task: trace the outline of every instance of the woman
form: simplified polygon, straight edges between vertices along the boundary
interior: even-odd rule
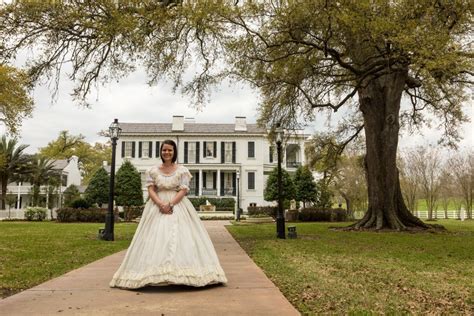
[[[176,164],[177,150],[175,142],[171,140],[167,140],[162,143],[160,150],[161,165],[152,167],[147,173],[147,183],[148,193],[150,198],[146,204],[139,224],[130,246],[122,263],[110,283],[111,287],[134,289],[149,285],[182,284],[192,286],[202,286],[218,283],[226,283],[227,281],[210,238],[192,204],[186,197],[189,187],[189,182],[192,177],[186,167]]]

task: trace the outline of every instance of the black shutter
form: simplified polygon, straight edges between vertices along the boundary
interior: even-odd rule
[[[250,190],[254,190],[255,188],[255,173],[253,172],[249,172],[248,175],[248,189]]]
[[[121,143],[122,147],[121,150],[121,157],[124,158],[125,156],[125,143],[127,142],[123,141]]]
[[[155,157],[158,158],[160,157],[160,143],[161,142],[157,141],[155,143],[156,148],[155,149]]]
[[[251,141],[253,142],[248,142],[248,158],[255,158],[255,142]]]
[[[221,163],[224,163],[225,161],[225,142],[221,142]]]
[[[226,195],[224,193],[224,187],[225,183],[224,178],[224,173],[222,170],[220,173],[221,182],[220,180],[220,195],[222,196]]]
[[[139,143],[139,147],[138,156],[140,159],[142,156],[142,143],[144,142],[140,141]]]
[[[270,146],[269,149],[269,162],[272,163],[273,163],[273,154],[274,156],[273,150],[273,146]]]
[[[233,142],[232,145],[232,163],[236,163],[236,142]]]
[[[208,142],[204,141],[203,144],[203,156],[204,158],[207,157],[207,148],[206,143]]]
[[[234,197],[236,194],[237,183],[236,179],[236,175],[235,171],[232,175],[233,189],[232,195],[233,193]]]
[[[213,189],[216,189],[217,187],[217,172],[213,172]]]
[[[196,163],[199,163],[200,162],[199,157],[200,159],[200,142],[196,142]]]
[[[195,178],[195,196],[199,196],[199,187],[200,183],[199,178],[200,180],[199,176],[199,172],[197,172]]]
[[[213,157],[216,158],[217,156],[217,143],[215,140],[213,147]]]
[[[152,143],[153,142],[149,141],[149,154],[148,152],[149,158],[152,158]]]
[[[188,142],[184,142],[184,163],[188,163]]]
[[[207,173],[205,172],[203,172],[203,188],[207,188]]]
[[[132,144],[132,156],[131,154],[132,158],[135,158],[135,149],[136,145],[135,147],[135,141],[133,141]]]

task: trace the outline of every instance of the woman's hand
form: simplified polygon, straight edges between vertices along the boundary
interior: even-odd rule
[[[169,205],[171,204],[166,204],[161,206],[160,207],[160,212],[164,214],[172,214],[173,212],[173,208]]]

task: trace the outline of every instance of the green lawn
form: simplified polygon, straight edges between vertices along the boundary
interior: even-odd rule
[[[98,229],[105,226],[100,223],[70,223],[66,224],[53,222],[0,222],[0,297],[6,297],[60,275],[128,247],[137,225],[133,223],[122,224],[115,224],[115,242],[108,242],[97,239]]]
[[[438,220],[438,224],[445,225],[449,232],[441,233],[381,233],[332,231],[327,228],[336,225],[327,223],[296,223],[299,239],[293,240],[276,240],[275,235],[275,225],[240,225],[228,227],[230,231],[252,258],[265,272],[299,311],[304,314],[364,314],[378,313],[401,314],[405,313],[418,314],[474,314],[474,221]]]

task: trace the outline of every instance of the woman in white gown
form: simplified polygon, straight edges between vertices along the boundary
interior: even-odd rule
[[[196,211],[186,195],[189,189],[189,182],[192,176],[186,168],[175,163],[177,156],[176,144],[171,139],[163,142],[160,149],[163,164],[151,168],[147,173],[147,185],[150,198],[146,204],[140,221],[130,246],[122,263],[110,283],[111,287],[134,289],[150,285],[157,285],[180,284],[198,287],[218,283],[226,283],[227,280],[209,236]]]

